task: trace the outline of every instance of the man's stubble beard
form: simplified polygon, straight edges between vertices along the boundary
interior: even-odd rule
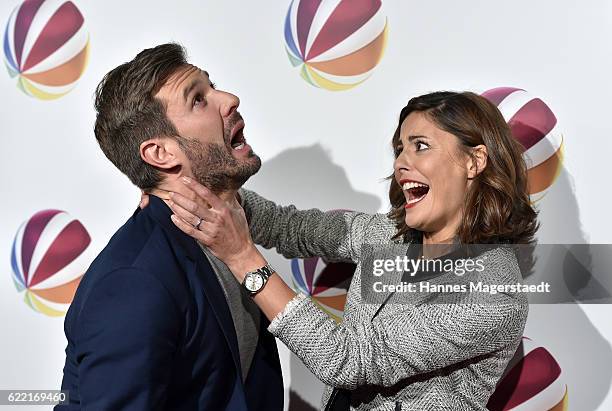
[[[224,145],[212,143],[203,143],[197,140],[191,139],[179,138],[179,144],[184,151],[191,163],[192,173],[196,180],[216,194],[232,190],[237,190],[253,175],[261,168],[261,159],[251,150],[246,158],[242,161],[235,158]]]

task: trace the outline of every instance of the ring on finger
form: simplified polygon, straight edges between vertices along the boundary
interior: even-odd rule
[[[197,222],[193,227],[198,230],[200,230],[200,224],[202,223],[203,219],[199,217],[198,216],[198,220]]]

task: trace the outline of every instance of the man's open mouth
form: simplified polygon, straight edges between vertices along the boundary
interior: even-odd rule
[[[244,121],[239,121],[232,130],[230,144],[233,150],[241,150],[246,145],[246,140],[243,133],[244,127]]]
[[[407,194],[407,198],[406,207],[410,207],[414,205],[424,199],[428,193],[429,189],[428,185],[420,182],[409,180],[402,180],[401,183],[403,191]]]

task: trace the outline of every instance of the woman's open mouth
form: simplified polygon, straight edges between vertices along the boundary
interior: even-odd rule
[[[420,182],[409,180],[401,180],[402,189],[406,194],[407,202],[406,200],[405,208],[410,208],[414,206],[418,203],[425,198],[428,193],[429,189],[428,185]]]

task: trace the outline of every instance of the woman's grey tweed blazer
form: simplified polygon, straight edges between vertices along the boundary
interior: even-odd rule
[[[351,410],[486,410],[486,404],[520,342],[528,312],[528,305],[525,295],[501,293],[484,297],[480,294],[477,304],[464,294],[435,294],[421,300],[394,302],[395,295],[385,305],[364,302],[361,290],[362,264],[367,244],[395,246],[394,259],[398,246],[406,251],[409,245],[391,239],[396,231],[394,224],[386,215],[339,211],[326,213],[316,209],[299,212],[294,206],[281,207],[250,191],[242,189],[240,193],[254,241],[266,248],[275,247],[279,253],[288,258],[322,257],[329,261],[352,261],[358,264],[348,292],[343,321],[337,324],[306,296],[299,294],[271,323],[268,330],[287,345],[326,386],[321,407],[325,408],[334,387],[351,390]],[[513,251],[500,247],[485,252],[485,270],[478,276],[491,284],[520,282],[522,277]],[[447,281],[455,274],[447,273],[431,281]]]

